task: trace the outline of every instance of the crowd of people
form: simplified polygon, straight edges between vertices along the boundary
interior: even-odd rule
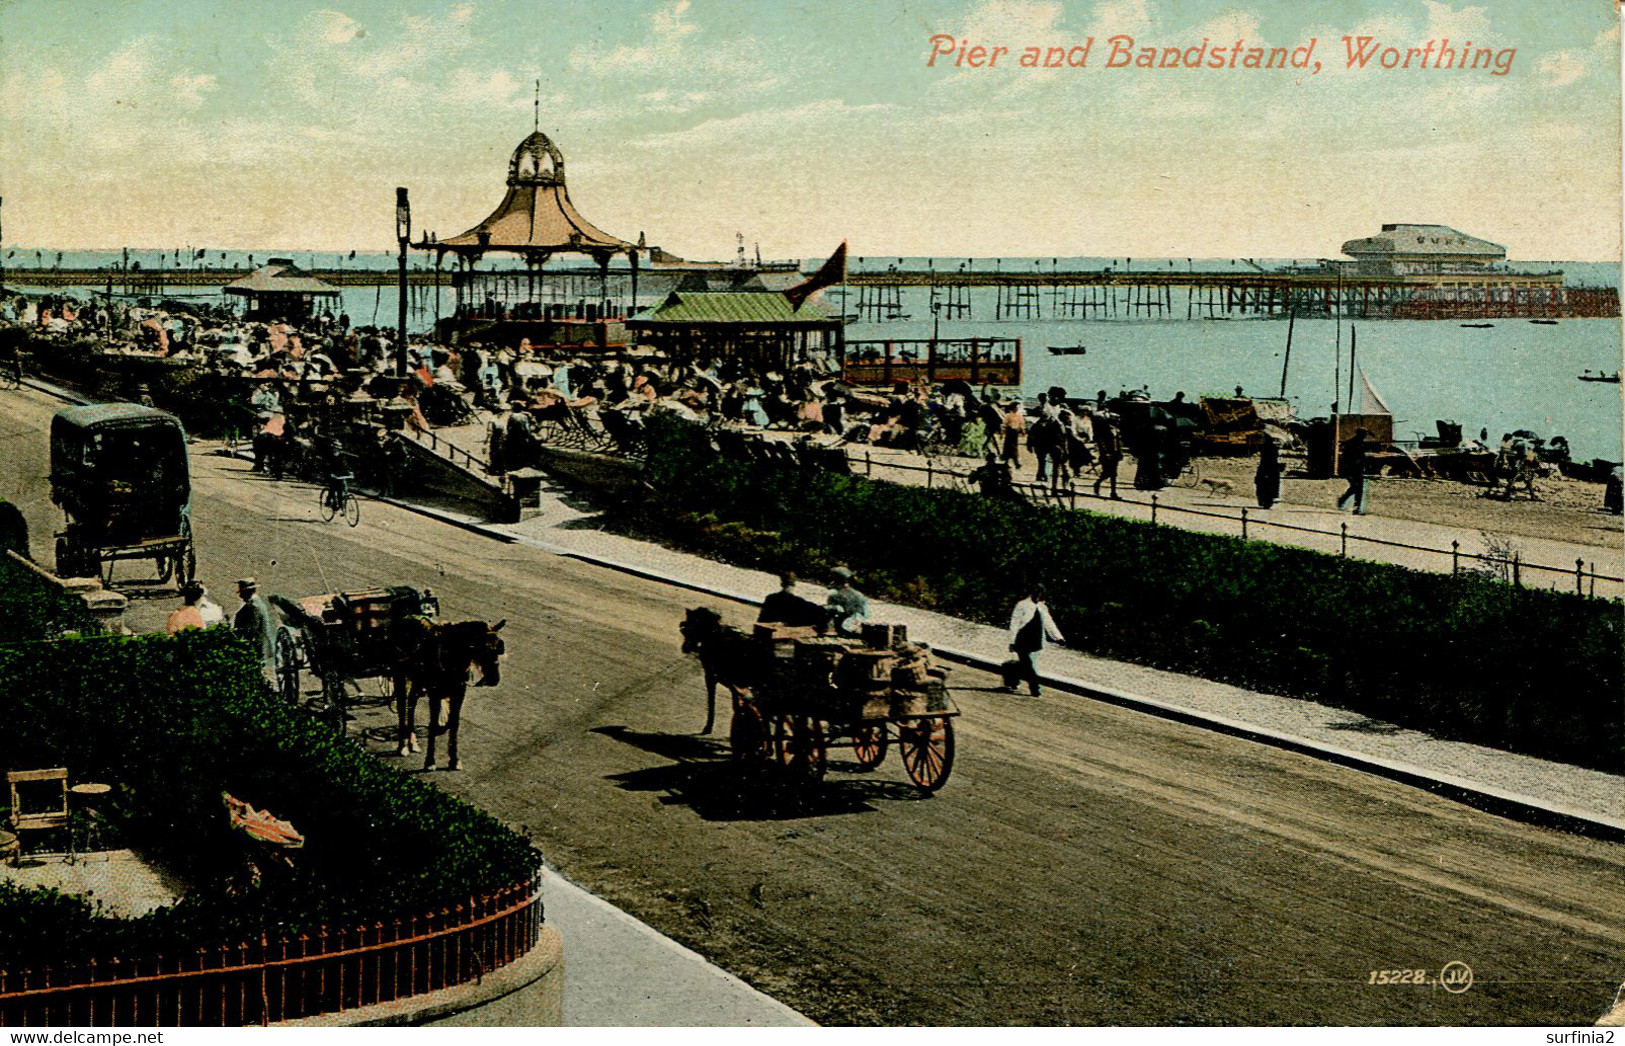
[[[1055,386],[1027,404],[1002,390],[954,379],[934,386],[898,382],[886,393],[847,387],[826,361],[806,360],[774,371],[750,372],[738,357],[677,362],[645,353],[531,345],[529,341],[449,345],[414,336],[401,353],[392,330],[353,325],[348,314],[318,311],[297,322],[244,320],[222,306],[172,300],[84,301],[65,295],[2,294],[0,327],[31,333],[36,352],[56,341],[93,338],[102,351],[195,361],[205,372],[243,383],[235,399],[248,401],[235,426],[252,433],[258,470],[277,478],[291,469],[318,478],[328,470],[360,471],[379,488],[390,489],[405,461],[387,431],[497,421],[505,432],[541,440],[549,422],[565,423],[582,411],[635,440],[644,416],[662,411],[707,424],[806,436],[836,446],[870,445],[962,460],[973,486],[991,497],[1014,497],[1017,478],[1058,491],[1071,490],[1085,477],[1093,495],[1117,499],[1120,464],[1131,456],[1135,489],[1154,492],[1172,483],[1188,466],[1201,411],[1182,394],[1154,404],[1144,389],[1076,398]],[[1493,496],[1534,496],[1534,480],[1564,446],[1543,446],[1522,431],[1504,437],[1495,453]],[[1261,445],[1254,487],[1259,507],[1268,508],[1281,497],[1281,431],[1271,431]],[[1364,512],[1366,485],[1348,463],[1364,468],[1376,445],[1370,435],[1342,454],[1338,474],[1351,481],[1344,506]],[[533,462],[499,454],[491,447],[493,463],[512,468]],[[1610,485],[1608,511],[1618,511],[1617,483]],[[507,441],[523,458],[526,439]],[[13,351],[12,339],[0,338],[0,354]]]

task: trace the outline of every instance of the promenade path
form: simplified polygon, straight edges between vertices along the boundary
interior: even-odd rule
[[[1025,468],[1016,477],[1027,496],[1058,506],[1143,520],[1191,531],[1237,536],[1428,571],[1480,570],[1511,580],[1513,570],[1508,557],[1518,555],[1518,580],[1526,587],[1579,591],[1605,598],[1625,598],[1625,541],[1617,518],[1598,513],[1586,531],[1589,541],[1564,541],[1502,529],[1487,511],[1484,527],[1452,526],[1400,517],[1385,503],[1384,492],[1402,483],[1450,482],[1377,478],[1369,480],[1368,514],[1359,516],[1316,505],[1313,500],[1329,501],[1343,481],[1310,481],[1288,478],[1284,485],[1285,498],[1268,511],[1257,508],[1249,482],[1231,481],[1230,490],[1175,484],[1153,493],[1134,489],[1134,461],[1125,457],[1119,477],[1119,500],[1092,494],[1093,476],[1058,494],[1032,484],[1032,456],[1024,451]],[[969,489],[963,477],[979,463],[965,458],[928,459],[910,451],[851,444],[844,446],[855,473],[883,481],[913,485]],[[475,455],[485,455],[486,428],[483,424],[436,429],[436,435]],[[766,432],[768,438],[789,439],[790,433]]]
[[[1029,496],[1061,506],[1143,520],[1186,530],[1236,536],[1431,571],[1492,570],[1510,578],[1511,566],[1473,559],[1482,555],[1497,560],[1518,554],[1520,582],[1527,587],[1577,590],[1576,564],[1582,564],[1580,590],[1600,596],[1617,598],[1625,594],[1625,548],[1616,525],[1597,524],[1597,542],[1574,542],[1408,519],[1385,513],[1383,491],[1392,484],[1448,481],[1368,479],[1368,514],[1359,516],[1297,501],[1292,488],[1343,488],[1343,481],[1285,481],[1286,498],[1269,510],[1260,509],[1252,497],[1251,483],[1232,482],[1230,491],[1176,484],[1151,492],[1134,489],[1133,459],[1125,459],[1119,478],[1120,501],[1092,494],[1093,477],[1056,494],[1032,484],[1031,465],[1017,478]],[[939,486],[945,482],[940,462],[926,471],[927,460],[916,453],[885,448],[853,447],[847,451],[855,471],[889,482]],[[947,463],[952,472],[965,473],[977,464],[964,458]],[[946,481],[963,488],[964,481],[952,477]]]

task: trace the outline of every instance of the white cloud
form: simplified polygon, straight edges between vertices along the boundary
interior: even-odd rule
[[[1135,35],[1150,27],[1152,20],[1147,0],[1106,0],[1096,7],[1094,14],[1095,36],[1120,34]]]
[[[1249,46],[1264,46],[1260,31],[1260,22],[1256,15],[1240,11],[1229,11],[1195,28],[1189,35],[1192,39],[1210,38],[1216,46],[1220,44],[1228,45],[1237,40],[1246,41]]]
[[[316,12],[310,16],[314,34],[324,43],[330,45],[342,45],[366,36],[366,31],[350,16],[334,10],[325,10]]]
[[[1447,4],[1430,0],[1422,0],[1428,13],[1426,34],[1431,37],[1449,37],[1459,41],[1481,36],[1491,26],[1486,7],[1466,6],[1455,10]]]
[[[449,101],[488,108],[523,108],[532,104],[533,98],[529,89],[532,85],[516,78],[506,70],[496,70],[484,75],[466,67],[453,71],[448,80],[445,96]]]
[[[897,106],[884,103],[849,105],[837,99],[822,99],[791,108],[757,110],[730,117],[707,120],[687,129],[644,136],[634,143],[646,147],[668,148],[674,146],[716,145],[731,142],[745,143],[750,149],[759,149],[761,138],[801,132],[810,126],[829,125],[859,117],[896,110]]]
[[[86,88],[93,96],[106,97],[115,95],[130,96],[145,87],[149,76],[155,67],[156,37],[149,34],[134,39],[96,65],[85,81]]]
[[[968,11],[958,35],[974,43],[991,43],[1015,46],[1039,43],[1057,32],[1063,15],[1062,4],[1049,0],[984,0]]]
[[[604,76],[630,72],[655,72],[677,68],[684,64],[684,40],[693,35],[698,27],[684,20],[691,6],[691,0],[676,1],[650,15],[650,33],[645,41],[637,45],[620,44],[607,51],[581,47],[572,50],[569,60],[573,68],[589,71]]]
[[[667,8],[655,12],[651,17],[652,29],[656,36],[663,37],[680,38],[694,33],[698,28],[682,20],[691,7],[691,0],[678,0],[674,4]]]
[[[217,86],[217,79],[213,74],[177,74],[171,77],[169,82],[176,98],[184,108],[195,108],[201,105],[206,94]]]
[[[1556,51],[1543,56],[1536,66],[1536,76],[1551,87],[1560,87],[1570,84],[1586,76],[1589,70],[1586,60],[1581,53],[1573,51]]]

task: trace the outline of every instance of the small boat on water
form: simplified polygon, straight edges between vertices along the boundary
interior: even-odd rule
[[[1620,372],[1616,371],[1611,374],[1603,372],[1593,373],[1588,370],[1577,378],[1582,381],[1611,383],[1618,384],[1621,380]]]
[[[1463,323],[1458,325],[1463,328],[1480,329],[1494,328],[1494,323]]]
[[[1052,355],[1061,356],[1080,356],[1086,354],[1086,346],[1081,345],[1057,346],[1048,346],[1048,350]]]
[[[1531,319],[1529,322],[1533,324],[1544,325],[1557,325],[1560,321],[1552,319]]]

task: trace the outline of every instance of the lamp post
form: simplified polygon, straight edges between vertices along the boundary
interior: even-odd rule
[[[396,223],[399,248],[399,275],[398,284],[399,298],[396,363],[397,377],[405,378],[408,373],[407,317],[407,250],[410,237],[410,208],[407,188],[399,186],[396,190]]]

